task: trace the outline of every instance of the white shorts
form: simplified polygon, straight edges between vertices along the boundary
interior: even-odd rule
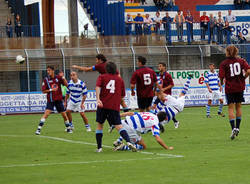
[[[127,132],[129,136],[131,143],[135,143],[134,144],[141,140],[141,137],[136,130],[130,127],[125,121],[126,120],[122,120],[121,122],[123,127]]]
[[[213,93],[208,93],[208,99],[210,100],[214,100],[223,99],[222,96],[222,92],[221,92],[218,90],[214,91],[211,92]]]
[[[70,110],[76,112],[85,112],[85,109],[81,109],[81,103],[75,103],[70,100],[69,99],[67,106],[67,110]]]
[[[179,112],[183,111],[185,103],[185,96],[179,97],[177,99],[170,95],[167,95],[166,98],[167,102],[165,104],[168,106],[173,107],[179,111],[177,112]]]

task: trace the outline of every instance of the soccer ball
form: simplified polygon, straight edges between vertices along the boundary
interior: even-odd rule
[[[16,58],[16,62],[17,64],[21,64],[24,63],[25,59],[25,58],[21,56],[23,55],[17,55]]]

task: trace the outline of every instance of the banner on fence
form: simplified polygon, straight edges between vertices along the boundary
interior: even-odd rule
[[[41,93],[4,93],[0,95],[0,114],[25,113],[35,113],[44,112],[46,105],[46,95]],[[208,96],[208,92],[206,87],[191,87],[188,92],[185,99],[185,106],[203,106],[207,104]],[[95,91],[89,91],[86,99],[85,104],[86,111],[96,110],[97,106],[96,101]],[[138,108],[137,104],[137,100],[136,96],[131,96],[130,90],[127,90],[126,93],[125,101],[128,106],[133,109]],[[244,95],[245,97],[245,104],[250,104],[250,85],[247,85]],[[181,90],[181,87],[175,87],[172,92],[173,96],[177,98]],[[215,104],[218,102],[214,101],[213,103]],[[224,98],[224,103],[226,101]]]

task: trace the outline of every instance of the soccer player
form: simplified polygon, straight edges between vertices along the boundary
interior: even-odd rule
[[[141,136],[141,134],[145,134],[152,131],[152,135],[156,138],[154,139],[165,149],[173,150],[173,147],[168,147],[160,137],[160,129],[162,133],[163,131],[164,133],[164,127],[159,123],[162,121],[166,118],[166,113],[164,112],[160,112],[156,115],[150,112],[138,112],[140,113],[134,112],[127,112],[120,115],[123,117],[126,117],[125,120],[122,120],[122,125],[126,131],[127,131],[131,141],[135,144],[137,149],[139,150],[144,149],[147,147],[144,141]],[[114,151],[121,150],[130,150],[130,148],[126,145],[122,143],[122,137],[121,137],[114,142],[114,147],[115,145]]]
[[[66,128],[68,133],[72,133],[70,126],[65,110],[62,97],[61,85],[68,86],[68,85],[67,81],[63,75],[55,75],[54,68],[53,66],[47,66],[47,72],[48,76],[46,77],[45,78],[42,84],[42,92],[47,94],[47,103],[45,112],[40,121],[37,129],[35,133],[40,136],[41,130],[46,120],[50,114],[54,109],[55,106],[56,108],[56,109],[62,116],[64,120]]]
[[[135,92],[134,91],[136,85],[137,101],[138,105],[140,113],[141,112],[145,111],[149,111],[151,106],[154,94],[154,90],[153,89],[157,81],[156,73],[150,68],[145,66],[146,62],[146,58],[139,56],[137,60],[137,64],[139,68],[134,72],[130,81],[131,89],[131,95],[134,96],[135,96]]]
[[[157,80],[160,85],[162,82],[162,90],[165,94],[170,95],[172,94],[172,88],[174,87],[174,83],[172,77],[166,70],[166,64],[164,63],[159,63],[158,66],[159,73],[157,73]],[[172,119],[174,122],[174,127],[177,128],[179,127],[179,123],[174,116]],[[154,101],[153,108],[154,109],[155,109],[157,105],[160,101],[158,98]]]
[[[167,118],[161,123],[164,125],[166,124],[175,117],[178,113],[183,111],[185,103],[185,96],[190,86],[190,81],[193,76],[191,75],[189,75],[187,80],[178,98],[177,99],[171,96],[164,93],[160,90],[157,94],[158,98],[160,99],[160,103],[158,103],[156,108],[154,111],[155,115],[156,114],[161,111],[166,113]]]
[[[88,91],[84,82],[79,79],[78,78],[77,73],[73,71],[70,75],[71,77],[71,79],[68,85],[64,106],[68,108],[67,109],[66,111],[69,121],[70,125],[72,129],[74,128],[72,120],[72,116],[71,113],[72,111],[79,112],[85,124],[85,126],[88,132],[92,131],[91,130],[88,120],[84,112],[85,110],[84,103],[87,96],[87,91]],[[68,105],[67,103],[68,101]]]
[[[208,94],[209,97],[207,106],[206,107],[206,116],[207,118],[211,118],[210,113],[210,109],[212,102],[212,100],[218,100],[219,98],[219,103],[220,103],[218,111],[218,115],[225,117],[225,116],[222,112],[223,105],[222,88],[221,83],[220,85],[220,80],[218,76],[218,74],[215,70],[215,67],[213,63],[209,64],[209,66],[210,71],[205,75],[205,83],[207,87],[209,93]]]
[[[117,70],[115,63],[111,62],[108,62],[105,67],[107,72],[108,73],[100,75],[97,79],[96,86],[96,92],[97,106],[96,117],[97,127],[96,131],[97,151],[95,152],[102,152],[102,145],[103,129],[103,125],[106,119],[107,119],[110,124],[115,126],[115,127],[119,132],[122,137],[126,140],[127,144],[132,150],[133,151],[137,151],[135,146],[131,143],[128,135],[126,130],[123,127],[121,123],[120,115],[119,110],[120,112],[120,103],[121,99],[125,96],[125,87],[124,82],[121,77],[117,74],[116,70]]]
[[[90,67],[83,67],[75,65],[72,66],[72,68],[87,72],[96,71],[98,71],[100,75],[101,74],[105,74],[106,72],[105,66],[106,66],[107,61],[106,57],[102,54],[98,54],[97,56],[96,54],[96,64],[94,66]],[[123,108],[123,109],[124,112],[128,112],[130,110],[127,106],[124,100],[125,99],[121,99],[121,104]],[[111,133],[114,127],[110,125],[109,132]],[[117,70],[116,72],[118,73]]]
[[[250,72],[250,67],[244,59],[238,57],[238,49],[233,45],[231,45],[226,48],[226,55],[227,59],[223,61],[220,65],[219,71],[219,75],[222,85],[224,80],[225,80],[225,88],[226,98],[228,106],[228,110],[229,120],[232,130],[231,136],[230,136],[232,140],[239,134],[242,113],[241,108],[241,103],[245,101],[243,95],[243,93],[245,89],[245,79],[249,76]],[[234,109],[236,110],[236,114],[234,113]],[[236,115],[236,119],[235,118]],[[236,124],[235,123],[236,120]]]

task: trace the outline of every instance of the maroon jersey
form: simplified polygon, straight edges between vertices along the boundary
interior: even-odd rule
[[[172,77],[168,72],[164,72],[163,75],[159,74],[160,78],[163,82],[163,86],[162,87],[164,88],[170,85],[174,85],[174,83]],[[172,89],[172,88],[169,89],[164,91],[165,94],[171,95]]]
[[[122,98],[125,96],[125,87],[124,82],[121,77],[119,77],[116,73],[115,75],[109,74],[101,74],[97,79],[96,86],[101,88],[100,97],[101,102],[102,100],[104,110],[105,109],[109,109],[113,110],[120,111],[120,107],[121,99]]]
[[[132,76],[130,83],[132,84],[136,84],[136,87],[137,97],[142,98],[146,98],[153,97],[154,95],[153,89],[154,85],[155,84],[157,80],[156,73],[151,69],[147,67],[141,67],[135,71]]]
[[[104,63],[100,63],[93,66],[92,69],[93,71],[97,71],[101,74],[105,74],[106,72],[105,65],[106,67],[106,62],[102,62]]]
[[[225,91],[227,94],[240,92],[244,91],[245,87],[245,82],[244,71],[246,71],[250,68],[245,60],[240,58],[227,58],[227,59],[223,61],[220,65],[219,72],[219,77],[221,78],[225,78],[226,82],[225,83]]]
[[[42,84],[42,90],[46,90],[58,87],[58,90],[56,91],[51,92],[47,93],[47,100],[48,102],[52,102],[60,100],[62,100],[62,95],[61,84],[64,84],[63,81],[62,77],[58,75],[53,78],[47,77],[45,78]]]

